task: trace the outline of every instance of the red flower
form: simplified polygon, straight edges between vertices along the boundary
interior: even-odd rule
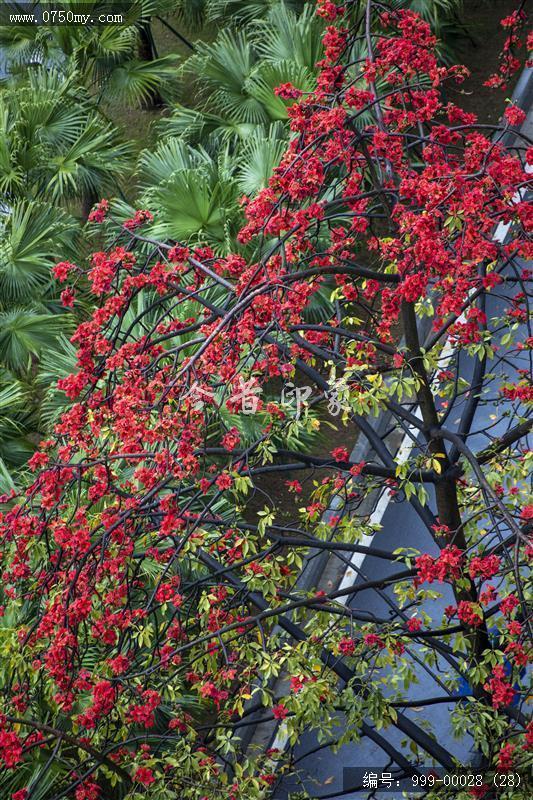
[[[88,219],[89,222],[99,223],[103,222],[108,212],[109,208],[109,201],[102,199],[93,209],[89,214]]]
[[[97,800],[101,797],[100,788],[93,780],[90,779],[85,781],[76,789],[75,796],[75,800]]]
[[[69,308],[73,307],[76,295],[73,289],[67,288],[61,292],[60,298],[63,306]]]
[[[522,629],[522,625],[516,620],[512,620],[507,623],[507,630],[511,636],[520,636]]]
[[[65,262],[60,262],[53,267],[52,273],[55,278],[61,282],[65,281],[70,273],[71,272],[77,270],[76,265],[70,262],[63,261]]]
[[[496,709],[502,706],[509,705],[513,700],[515,696],[515,692],[512,686],[506,679],[504,666],[499,665],[493,668],[493,677],[484,684],[484,689],[492,695],[492,706]]]
[[[514,609],[518,607],[520,603],[518,597],[514,594],[510,594],[501,600],[500,605],[500,609],[502,613],[506,616],[510,616]]]
[[[144,786],[149,786],[155,782],[155,778],[153,774],[152,770],[146,767],[140,767],[135,771],[133,778],[134,782],[142,784]]]
[[[296,494],[300,494],[302,491],[302,487],[299,481],[298,480],[295,480],[291,481],[286,481],[285,484],[288,487],[289,491],[295,492]]]
[[[469,790],[469,796],[476,798],[484,798],[487,793],[489,789],[488,785],[484,784],[478,787],[474,787]]]
[[[240,435],[238,430],[236,427],[232,427],[222,438],[222,444],[226,450],[231,451],[239,444],[240,440]]]
[[[514,762],[513,755],[516,749],[516,745],[508,742],[500,749],[498,756],[497,769],[501,772],[508,772],[512,770]]]
[[[347,449],[343,447],[339,447],[334,449],[331,453],[336,462],[345,462],[349,461],[349,453]]]
[[[288,709],[284,705],[280,703],[272,707],[272,712],[275,719],[283,720],[289,713]]]
[[[510,125],[518,127],[523,123],[526,118],[526,114],[523,110],[518,107],[514,105],[509,105],[506,109],[504,113],[505,116]]]
[[[35,471],[40,468],[47,465],[49,462],[49,456],[45,453],[37,451],[33,455],[28,461],[28,465],[31,471]]]
[[[364,643],[369,647],[375,647],[379,649],[382,649],[386,646],[381,637],[375,634],[371,633],[364,636]]]
[[[292,83],[287,82],[275,87],[274,91],[275,95],[282,97],[284,99],[295,99],[299,98],[302,94],[301,90],[298,89],[291,84]]]
[[[233,485],[233,481],[230,475],[226,473],[223,473],[217,478],[215,482],[218,488],[222,490],[228,489]]]
[[[0,760],[6,767],[11,768],[16,766],[22,759],[22,744],[17,734],[11,731],[0,730]]]
[[[365,463],[366,462],[362,461],[357,464],[352,466],[350,469],[350,474],[355,477],[361,474],[365,466]]]
[[[290,681],[290,687],[292,691],[296,693],[300,691],[308,679],[301,675],[291,676]]]
[[[479,627],[483,622],[483,618],[481,610],[479,606],[469,601],[460,601],[458,605],[457,612],[460,621],[469,626],[474,627]]]
[[[485,580],[490,578],[497,574],[501,564],[500,558],[494,555],[491,555],[486,557],[473,557],[470,562],[469,567],[469,573],[471,578],[474,579],[480,575]]]
[[[144,223],[153,221],[153,215],[147,210],[137,210],[133,218],[126,220],[123,224],[125,229],[132,231],[144,224]]]
[[[338,645],[339,651],[342,655],[348,655],[348,656],[353,654],[355,650],[356,644],[355,639],[346,637],[340,640]]]
[[[526,732],[526,742],[524,748],[525,750],[529,750],[533,749],[533,721],[528,724]]]
[[[450,545],[443,548],[437,560],[428,554],[424,554],[416,558],[415,562],[418,572],[418,581],[431,583],[435,581],[455,580],[460,577],[463,560],[463,552],[454,545]]]

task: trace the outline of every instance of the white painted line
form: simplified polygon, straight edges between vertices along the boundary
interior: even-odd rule
[[[344,589],[352,585],[364,561],[366,554],[354,552],[339,584],[339,589]],[[411,427],[403,439],[397,452],[396,463],[401,464],[406,462],[415,444],[417,431],[415,428]],[[374,510],[369,518],[369,522],[376,525],[380,525],[391,498],[391,493],[390,489],[385,489],[379,497]],[[288,740],[287,724],[284,720],[279,726],[271,747],[280,751],[286,748]],[[439,360],[439,371],[446,368],[454,354],[454,348],[448,336],[442,348]],[[492,238],[499,243],[503,243],[512,224],[499,222]],[[367,547],[371,546],[376,534],[374,533],[361,537],[360,544]],[[337,600],[339,604],[346,605],[349,599],[348,594]],[[519,192],[514,196],[513,201],[520,201],[523,197],[525,192]],[[418,406],[413,414],[421,420],[421,414]],[[465,316],[463,312],[458,318],[457,322],[465,322]],[[533,172],[533,166],[527,165],[525,171],[529,173]],[[437,384],[438,379],[434,377],[432,383],[432,388]]]
[[[339,585],[339,589],[345,589],[352,585],[366,557],[366,553],[354,553],[351,558]],[[398,465],[404,464],[407,460],[414,447],[417,431],[411,426],[409,432],[405,435],[399,448],[395,460]],[[371,524],[380,525],[389,503],[392,495],[391,490],[387,489],[381,493],[374,510],[368,519]],[[454,352],[454,346],[448,336],[444,343],[439,359],[439,371],[445,369],[452,359]],[[499,222],[492,238],[499,243],[504,243],[511,226],[511,222],[505,223]],[[377,532],[362,536],[360,544],[370,548]],[[519,202],[524,196],[524,192],[520,191],[515,194],[512,202]],[[336,601],[340,604],[347,605],[350,596],[346,595]],[[457,322],[464,323],[466,319],[464,312],[458,317]],[[421,420],[421,410],[417,406],[414,415]],[[533,166],[526,164],[526,172],[533,173]],[[435,376],[432,382],[432,388],[436,387],[438,380]]]

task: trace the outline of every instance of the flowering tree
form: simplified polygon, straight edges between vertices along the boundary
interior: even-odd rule
[[[318,13],[329,20],[316,91],[303,97],[288,84],[279,93],[296,101],[290,108],[292,139],[267,189],[246,203],[241,252],[220,258],[211,250],[151,239],[152,212],[140,211],[123,225],[113,223],[105,200],[90,215],[112,240],[85,268],[63,261],[54,276],[71,284],[62,294],[65,305],[75,303],[75,284],[88,282],[98,307],[76,332],[78,370],[59,384],[72,403],[31,463],[36,478],[23,497],[2,497],[3,712],[0,718],[1,781],[15,800],[72,797],[76,800],[266,798],[290,759],[290,752],[244,750],[242,731],[255,722],[283,721],[291,745],[306,728],[327,730],[336,708],[346,711],[350,723],[342,738],[369,736],[408,775],[429,760],[451,769],[454,762],[435,737],[405,714],[406,693],[385,690],[382,678],[393,669],[409,677],[413,647],[421,647],[429,668],[446,659],[441,693],[426,702],[456,701],[457,726],[469,729],[489,771],[525,768],[533,736],[523,710],[523,672],[528,660],[527,539],[533,508],[526,496],[530,349],[526,288],[531,208],[524,196],[533,151],[519,135],[513,145],[444,98],[444,87],[465,78],[464,68],[438,66],[431,29],[414,12],[388,12],[371,0],[338,3],[318,0]],[[388,578],[358,580],[346,587],[302,587],[296,579],[308,550],[373,555],[394,565]],[[410,503],[435,543],[433,553],[381,549],[368,510],[384,490]],[[349,437],[365,437],[368,455],[355,464],[344,446],[323,457],[309,455],[292,444],[320,425],[317,414],[334,396]],[[395,587],[390,615],[380,620],[342,601],[365,590],[380,590]],[[472,424],[479,409],[490,404],[506,426],[477,448]],[[311,388],[299,406],[276,393],[281,380]],[[446,591],[454,597],[443,617],[430,617],[427,601]],[[394,726],[412,743],[409,752],[391,745],[380,727]],[[520,126],[524,112],[510,105],[504,126]],[[282,477],[274,502],[265,487],[272,475]],[[412,447],[398,450],[397,433],[411,437]],[[465,359],[473,366],[468,385],[461,371]],[[289,497],[295,500],[294,513],[282,512]],[[385,414],[389,433],[378,433]]]

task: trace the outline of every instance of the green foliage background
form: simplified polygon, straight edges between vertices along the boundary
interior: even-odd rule
[[[135,208],[146,207],[157,214],[149,234],[155,237],[210,245],[218,254],[242,249],[235,239],[243,220],[239,199],[265,186],[288,141],[287,103],[273,93],[276,86],[289,81],[303,91],[313,90],[325,23],[315,16],[313,0],[134,0],[123,25],[0,26],[0,55],[8,73],[0,83],[0,492],[9,490],[20,480],[25,461],[42,436],[46,435],[64,401],[52,385],[75,366],[75,350],[67,340],[75,325],[89,310],[87,297],[80,296],[74,315],[62,306],[49,270],[57,260],[81,261],[98,245],[93,228],[84,224],[91,207],[101,196],[112,200],[115,217],[126,220]],[[397,6],[409,6],[423,15],[444,38],[458,29],[461,0],[397,0]],[[97,15],[106,4],[63,0],[64,9]]]

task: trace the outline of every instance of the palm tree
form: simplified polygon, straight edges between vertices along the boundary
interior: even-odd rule
[[[239,191],[235,177],[235,162],[227,153],[210,151],[201,147],[193,147],[178,137],[168,137],[160,142],[154,151],[147,150],[140,154],[137,171],[139,190],[138,206],[152,209],[155,213],[155,221],[145,228],[150,236],[165,240],[184,241],[209,244],[219,253],[227,252],[236,245],[236,235],[240,226],[241,214],[238,202]],[[125,219],[132,216],[132,207],[120,201],[114,204],[114,215],[119,219]]]
[[[206,15],[209,20],[227,22],[232,20],[241,23],[249,23],[255,20],[259,20],[268,15],[271,10],[284,6],[288,9],[298,13],[302,11],[306,4],[306,0],[207,0],[206,4]],[[188,0],[184,0],[184,5],[187,1]]]
[[[60,205],[75,202],[90,205],[101,195],[116,188],[131,163],[132,148],[130,144],[122,142],[117,129],[96,111],[87,93],[79,90],[73,76],[66,77],[57,71],[38,67],[17,78],[13,78],[0,93],[0,191],[7,203],[19,197],[35,198]]]
[[[181,135],[192,141],[205,141],[205,136],[212,134],[226,138],[247,138],[257,125],[288,119],[287,108],[289,104],[275,94],[274,89],[282,83],[290,82],[303,91],[311,91],[315,85],[315,65],[322,53],[321,39],[324,27],[322,21],[314,15],[312,6],[306,6],[299,16],[282,3],[276,3],[263,20],[256,20],[244,27],[223,29],[213,43],[199,43],[195,52],[182,67],[183,74],[195,83],[195,91],[198,101],[194,110],[176,103],[171,117],[161,121],[159,128],[163,135]]]
[[[139,0],[130,5],[123,24],[101,25],[96,22],[83,25],[0,25],[0,46],[7,64],[12,71],[37,63],[76,74],[78,82],[93,92],[98,102],[104,100],[110,104],[118,103],[126,106],[141,105],[150,106],[161,102],[161,94],[173,80],[178,56],[172,55],[158,58],[151,27],[151,20],[155,14],[165,14],[174,5],[168,0]],[[109,13],[111,7],[103,0],[82,0],[61,0],[61,10],[88,15],[96,21],[101,13]],[[29,12],[26,4],[24,11]]]
[[[145,150],[140,155],[137,168],[139,194],[137,205],[154,211],[154,222],[144,227],[148,237],[162,240],[185,241],[191,244],[209,244],[217,254],[242,251],[242,245],[238,243],[236,236],[244,221],[239,199],[244,195],[251,196],[266,186],[285,149],[288,137],[287,128],[281,121],[250,127],[248,135],[241,138],[231,129],[225,132],[218,124],[210,136],[204,136],[205,146],[190,144],[184,136],[168,136],[162,139],[154,150]],[[132,216],[133,207],[118,200],[114,205],[114,216],[121,221]]]
[[[288,104],[275,94],[275,88],[282,83],[289,82],[308,92],[315,87],[315,62],[321,58],[323,23],[308,5],[299,16],[282,3],[273,3],[264,20],[257,20],[239,30],[229,28],[221,31],[213,43],[198,43],[195,53],[184,64],[183,75],[194,80],[196,97],[200,98],[195,109],[176,104],[170,117],[164,118],[157,124],[160,140],[154,151],[144,151],[140,157],[137,170],[140,192],[140,204],[158,212],[150,234],[156,237],[208,243],[219,253],[241,249],[235,238],[243,219],[238,200],[243,194],[251,195],[266,186],[274,168],[279,163],[288,137]],[[131,210],[123,207],[118,212],[129,216]]]
[[[60,209],[32,200],[17,200],[0,215],[0,492],[9,487],[8,469],[18,468],[24,463],[39,439],[38,408],[42,393],[38,386],[39,362],[43,352],[54,354],[59,336],[72,329],[72,321],[55,300],[55,290],[51,277],[51,267],[59,258],[73,259],[80,253],[79,226],[75,219]]]
[[[61,74],[58,70],[35,66],[10,79],[0,91],[0,468],[0,485],[9,487],[8,470],[21,466],[39,439],[38,408],[44,392],[36,385],[42,352],[54,353],[59,335],[72,329],[71,319],[57,300],[57,290],[51,278],[51,268],[57,260],[76,260],[83,251],[80,223],[71,213],[86,212],[98,197],[117,188],[132,163],[131,144],[122,142],[116,128],[96,110],[88,92],[81,90],[72,75]]]

